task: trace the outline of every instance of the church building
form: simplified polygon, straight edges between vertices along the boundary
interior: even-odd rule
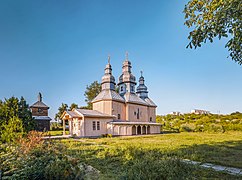
[[[104,134],[121,135],[123,136],[128,135],[132,135],[151,134],[160,133],[162,124],[156,123],[156,104],[148,97],[148,90],[144,82],[145,81],[141,71],[138,87],[136,88],[137,85],[135,76],[131,72],[132,67],[127,55],[123,63],[122,70],[122,74],[120,75],[118,84],[116,85],[114,76],[112,74],[112,68],[110,62],[110,56],[108,62],[105,68],[105,73],[101,81],[102,91],[92,100],[93,110],[79,109],[73,109],[70,111],[65,111],[62,116],[63,123],[63,127],[65,130],[65,121],[68,121],[70,135],[74,135],[82,137],[100,136]],[[118,92],[116,91],[116,87],[118,87]]]

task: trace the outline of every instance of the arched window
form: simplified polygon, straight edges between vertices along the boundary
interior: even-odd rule
[[[121,86],[121,93],[123,90],[123,86]]]

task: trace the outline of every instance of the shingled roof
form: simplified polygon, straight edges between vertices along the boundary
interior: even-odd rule
[[[32,106],[31,104],[30,108],[34,107],[39,108],[49,108],[47,105],[40,101],[35,102]]]
[[[105,114],[106,113],[102,113],[98,111],[94,110],[80,109],[75,109],[74,112],[82,114],[84,117],[108,117],[113,118],[116,116]]]
[[[126,93],[125,93],[124,97],[126,102],[131,103],[139,104],[144,105],[148,105],[148,103],[142,99],[137,95],[133,93],[128,93],[130,92]]]
[[[36,102],[32,105],[31,104],[30,108],[36,107],[34,108],[49,108],[47,105],[42,102],[42,95],[40,92],[38,95],[38,101]]]
[[[66,111],[62,114],[61,119],[65,116],[65,114],[69,115],[72,118],[78,118],[83,116],[86,117],[93,117],[108,118],[115,118],[115,116],[113,115],[111,115],[103,113],[100,112],[95,110],[79,109],[74,109],[71,111]]]
[[[93,99],[92,103],[95,102],[102,100],[114,100],[124,102],[124,100],[116,91],[112,90],[103,90],[97,95],[98,96]]]

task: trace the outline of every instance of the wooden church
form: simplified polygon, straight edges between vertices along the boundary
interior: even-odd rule
[[[48,111],[49,107],[45,104],[42,101],[42,95],[40,92],[38,95],[38,101],[36,102],[32,105],[30,107],[32,114],[32,115],[35,120],[37,125],[36,130],[41,131],[49,131],[50,129],[50,123],[51,119],[48,115]]]

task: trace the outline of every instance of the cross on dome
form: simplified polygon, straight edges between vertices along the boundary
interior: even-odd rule
[[[128,60],[128,56],[129,54],[127,50],[125,56],[127,61]]]
[[[110,59],[111,57],[109,53],[108,58],[108,64],[110,64]]]

